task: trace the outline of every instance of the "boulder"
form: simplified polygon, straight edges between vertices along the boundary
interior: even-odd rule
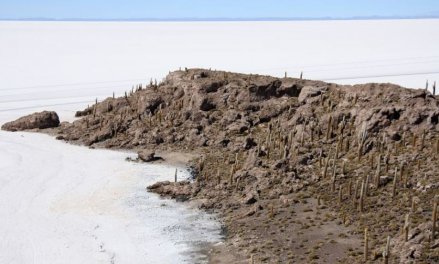
[[[20,131],[32,129],[42,129],[49,128],[58,127],[60,123],[59,118],[56,112],[50,111],[44,111],[42,112],[35,113],[20,118],[14,121],[6,123],[1,127],[2,130],[11,131]]]
[[[155,156],[155,152],[153,151],[143,150],[138,152],[138,159],[144,162],[150,162],[158,160],[160,160],[163,158]]]

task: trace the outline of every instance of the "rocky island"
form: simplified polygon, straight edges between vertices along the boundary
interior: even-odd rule
[[[390,84],[341,85],[297,78],[282,78],[198,69],[186,69],[170,73],[162,82],[136,86],[120,98],[110,97],[76,113],[78,119],[72,123],[60,122],[54,112],[39,113],[3,125],[2,129],[13,131],[30,129],[55,135],[57,139],[93,147],[136,150],[142,153],[141,160],[154,159],[154,152],[183,152],[197,155],[189,164],[193,169],[193,180],[176,182],[172,180],[148,186],[147,190],[174,199],[196,201],[200,208],[216,213],[222,220],[226,237],[226,244],[210,249],[211,263],[439,263],[439,231],[438,222],[439,168],[435,164],[439,159],[439,102],[436,96],[423,89],[413,90]]]

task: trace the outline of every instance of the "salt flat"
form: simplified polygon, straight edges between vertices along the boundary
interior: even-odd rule
[[[251,73],[257,73],[283,76],[285,71],[291,76],[298,76],[302,70],[305,78],[320,79],[342,83],[391,82],[412,88],[423,88],[427,79],[431,82],[439,79],[439,33],[439,20],[420,20],[312,21],[270,22],[0,22],[0,113],[9,119],[18,115],[46,108],[58,109],[66,119],[72,114],[63,114],[70,109],[76,109],[93,102],[96,97],[101,99],[112,95],[113,91],[119,96],[134,84],[148,82],[151,78],[160,80],[171,70],[187,67],[201,67]]]
[[[183,204],[161,199],[155,195],[146,192],[144,187],[160,180],[173,180],[175,167],[159,165],[145,165],[126,162],[123,159],[131,154],[102,150],[92,150],[55,141],[50,136],[27,133],[0,133],[0,263],[177,263],[190,262],[201,256],[192,252],[204,243],[220,241],[220,226],[212,217],[197,210],[188,208]],[[179,172],[180,179],[188,177],[188,172],[180,167]]]
[[[426,80],[439,80],[439,20],[388,20],[382,21],[232,22],[155,23],[133,22],[0,22],[0,124],[26,114],[43,110],[56,110],[63,120],[73,120],[74,111],[116,93],[120,95],[134,84],[149,82],[150,78],[161,80],[170,70],[187,67],[198,67],[283,76],[285,71],[291,76],[298,76],[302,70],[305,77],[345,83],[392,82],[412,88],[424,88]],[[186,252],[194,250],[196,244],[219,241],[219,224],[207,215],[174,202],[162,200],[144,191],[145,186],[159,180],[172,179],[174,167],[137,165],[125,162],[126,153],[87,149],[58,142],[45,135],[0,132],[0,246],[0,263],[112,263],[165,263],[192,262],[191,256]],[[180,176],[188,175],[183,169]]]

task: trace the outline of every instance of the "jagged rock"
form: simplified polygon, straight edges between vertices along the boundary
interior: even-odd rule
[[[59,118],[56,112],[50,111],[42,111],[44,112],[35,113],[20,118],[14,121],[6,123],[1,127],[2,130],[11,131],[20,131],[32,129],[41,129],[58,127],[60,123]]]
[[[306,86],[302,88],[299,95],[298,100],[301,103],[305,102],[306,99],[317,96],[323,93],[327,90],[327,87],[318,87],[310,86]]]
[[[177,198],[180,200],[187,200],[193,193],[193,187],[189,181],[184,181],[173,183],[172,183],[168,181],[163,181],[165,182],[158,182],[152,185],[147,187],[147,191],[153,192],[165,197]]]

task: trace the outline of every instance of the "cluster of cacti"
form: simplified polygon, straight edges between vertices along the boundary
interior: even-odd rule
[[[435,80],[432,86],[432,95],[435,96],[436,90],[436,82]],[[427,79],[425,87],[425,91],[428,91],[429,86],[429,82]]]
[[[392,160],[400,159],[399,164],[394,166],[393,175],[393,180],[391,186],[391,197],[396,200],[399,195],[399,188],[403,188],[409,191],[409,186],[413,186],[413,181],[411,182],[408,164],[405,160],[398,158],[403,152],[416,150],[417,151],[425,151],[426,146],[427,134],[424,129],[419,135],[412,133],[411,150],[406,149],[407,134],[404,132],[400,141],[395,143],[393,149],[388,141],[388,137],[384,136],[375,142],[375,146],[378,150],[376,156],[373,152],[368,155],[370,167],[374,174],[367,173],[362,179],[357,179],[355,182],[353,203],[357,207],[359,212],[365,212],[365,200],[369,193],[370,184],[374,184],[376,191],[386,183],[381,183],[381,176],[389,173]],[[324,180],[328,178],[328,171],[331,175],[330,180],[331,192],[335,192],[338,186],[338,202],[340,206],[343,205],[343,199],[345,194],[350,196],[353,182],[350,176],[346,187],[342,180],[339,184],[337,176],[337,161],[340,157],[340,150],[348,151],[348,148],[341,148],[344,144],[339,142],[346,142],[346,145],[350,145],[350,139],[346,138],[339,130],[335,148],[332,148],[332,155],[328,154],[324,155],[325,151],[321,150],[318,157],[318,168],[320,168]],[[375,140],[368,135],[366,122],[360,130],[356,143],[358,148],[357,159],[361,161],[364,154],[364,148],[369,139]],[[338,125],[330,112],[326,124],[326,140],[331,143],[330,139],[334,137],[334,123]],[[405,240],[409,240],[410,215],[406,213],[406,218],[402,228]],[[390,256],[390,237],[386,246],[386,250],[383,254],[385,263],[388,263]],[[439,154],[439,139],[437,139],[433,145],[433,153]],[[346,176],[346,160],[341,161],[341,174]],[[415,211],[417,198],[412,198],[412,211]],[[415,163],[418,170],[422,167],[419,159]],[[343,124],[339,125],[346,128],[346,120],[343,118]],[[301,135],[299,141],[301,146],[303,143],[303,136]],[[367,248],[365,248],[365,261],[367,258]],[[354,96],[354,101],[358,100],[358,96]],[[433,229],[436,230],[436,224],[433,224]],[[315,140],[310,137],[311,142]],[[353,135],[350,132],[345,134]],[[385,170],[382,169],[384,163]],[[318,197],[320,203],[321,196]],[[437,215],[436,210],[433,214]],[[419,143],[417,139],[420,138]]]
[[[351,145],[350,140],[344,137],[343,131],[346,126],[347,122],[343,117],[343,122],[338,123],[334,122],[332,115],[329,115],[326,131],[326,140],[328,141],[334,137],[334,133],[333,126],[339,126],[342,128],[337,131],[339,134],[336,145],[332,152],[332,156],[321,151],[318,157],[318,165],[322,172],[322,179],[327,179],[329,169],[331,174],[331,191],[334,192],[338,188],[338,198],[339,204],[343,204],[343,197],[345,194],[349,196],[352,195],[352,178],[349,178],[347,186],[341,182],[337,186],[337,161],[340,157],[340,150],[348,152],[350,147],[341,147]],[[368,195],[370,184],[374,185],[377,190],[380,186],[380,178],[382,174],[382,165],[384,162],[386,175],[390,168],[391,153],[390,148],[386,152],[386,146],[389,146],[387,137],[383,136],[378,145],[379,150],[377,155],[371,153],[368,160],[371,170],[375,172],[372,178],[370,174],[366,174],[362,179],[357,179],[353,200],[357,207],[359,212],[365,212],[365,200]],[[276,158],[275,154],[276,150],[283,149],[282,159],[288,158],[289,149],[295,146],[294,139],[297,130],[294,128],[284,143],[275,131],[279,128],[276,122],[272,122],[268,127],[266,136],[267,158]],[[410,180],[406,162],[402,161],[393,171],[393,181],[391,195],[393,198],[397,198],[398,185],[407,188]],[[358,148],[357,159],[361,162],[364,152],[364,147],[369,137],[366,128],[367,124],[364,124],[357,139],[356,144]],[[424,150],[426,137],[426,133],[424,131],[421,135],[420,145],[415,144],[417,136],[413,133],[412,142],[413,147],[418,146],[420,151]],[[367,261],[369,253],[369,234],[368,229],[365,229],[364,254],[364,260]],[[394,155],[398,156],[405,145],[406,135],[404,134],[401,142],[395,144]],[[388,263],[390,256],[390,236],[387,241],[386,248],[383,254],[383,259],[384,263]],[[409,216],[407,213],[403,228],[405,240],[408,240],[409,227]],[[298,146],[303,146],[305,143],[305,130],[307,126],[304,125],[299,135]],[[308,141],[314,142],[314,131],[319,129],[313,126],[308,126],[310,130]],[[346,160],[341,161],[341,174],[346,175],[347,171],[346,164]],[[317,196],[319,206],[321,203],[321,196]],[[352,129],[353,125],[350,125],[350,130],[347,134],[352,134]],[[270,218],[273,214],[272,207],[270,207]],[[435,147],[435,152],[438,152],[439,147]],[[258,153],[262,150],[258,146]],[[413,208],[415,203],[415,198],[413,201]],[[356,96],[354,100],[359,100]],[[353,120],[348,124],[353,124]],[[344,219],[346,218],[346,214],[344,214]]]

